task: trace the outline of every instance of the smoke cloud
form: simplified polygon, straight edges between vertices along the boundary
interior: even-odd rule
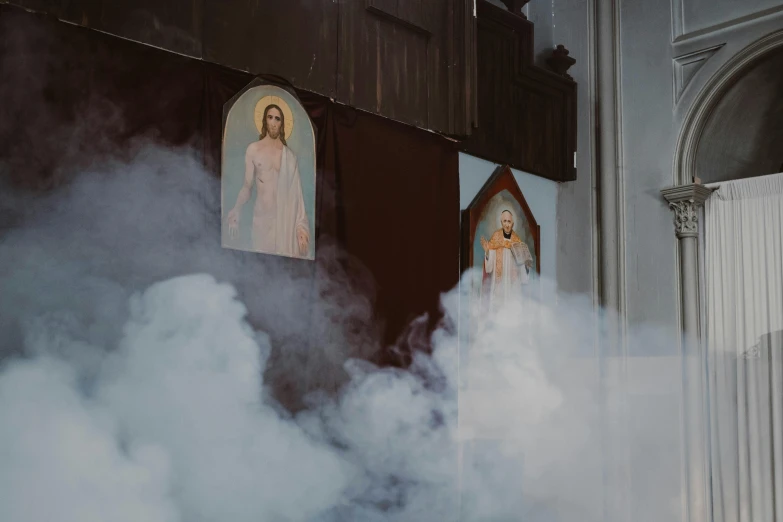
[[[0,520],[12,522],[67,521],[310,521],[516,521],[547,522],[604,520],[606,492],[624,478],[623,462],[631,462],[646,491],[635,490],[638,520],[662,520],[679,515],[676,451],[677,413],[666,412],[668,401],[643,393],[645,409],[630,416],[623,389],[612,382],[613,361],[601,355],[603,339],[593,308],[585,298],[560,296],[557,306],[532,298],[508,306],[480,342],[468,349],[465,340],[463,285],[443,296],[444,320],[431,339],[432,353],[417,352],[409,369],[379,368],[369,362],[381,347],[373,315],[373,282],[365,268],[325,240],[318,244],[320,262],[293,264],[276,258],[220,248],[219,185],[190,153],[137,142],[119,158],[107,156],[64,176],[62,186],[43,196],[3,186],[0,200]],[[675,343],[657,328],[631,333],[636,353],[650,353]],[[645,382],[671,381],[671,367],[645,362],[633,374]],[[2,179],[19,178],[20,162],[0,164]],[[424,330],[412,325],[412,340]]]
[[[127,143],[122,111],[104,99],[76,97],[83,84],[63,82],[64,71],[80,68],[76,79],[92,76],[74,43],[69,60],[55,59],[60,42],[41,27],[3,16],[0,44],[0,100],[0,187],[0,521],[7,522],[300,522],[485,522],[659,521],[681,519],[679,359],[672,334],[652,324],[628,332],[630,357],[614,359],[596,311],[585,296],[554,296],[554,282],[541,280],[547,299],[511,303],[475,347],[465,343],[465,284],[442,296],[444,319],[430,339],[422,339],[424,321],[412,324],[408,344],[432,346],[432,353],[419,351],[407,369],[377,367],[370,362],[382,347],[373,309],[374,284],[367,270],[325,238],[319,238],[319,263],[293,263],[273,257],[220,248],[220,186],[188,149],[165,148],[142,141]],[[56,97],[82,99],[78,107],[46,103]],[[53,188],[45,194],[25,192],[19,185]]]

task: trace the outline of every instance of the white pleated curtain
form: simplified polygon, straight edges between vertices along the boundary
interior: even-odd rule
[[[708,385],[713,518],[717,522],[783,522],[783,356],[783,174],[722,183],[706,202],[704,212],[704,273],[706,308],[707,381]]]

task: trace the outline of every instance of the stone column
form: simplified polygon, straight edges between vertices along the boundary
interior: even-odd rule
[[[700,184],[692,184],[663,189],[662,194],[675,214],[674,222],[676,235],[680,243],[680,262],[682,293],[682,326],[685,337],[698,341],[700,334],[699,330],[698,259],[698,217],[700,209],[713,190]]]
[[[622,134],[620,113],[622,108],[618,98],[619,80],[618,76],[620,40],[619,25],[619,0],[595,0],[596,34],[596,96],[600,102],[596,112],[599,130],[596,137],[598,157],[600,229],[600,294],[602,307],[621,316],[624,312],[623,299],[623,257],[622,247],[624,234],[622,204],[622,149],[621,144]],[[623,352],[618,339],[616,351]]]
[[[686,490],[687,522],[708,522],[710,512],[708,482],[709,462],[706,420],[705,385],[705,363],[700,336],[698,225],[699,209],[713,191],[698,183],[664,189],[662,194],[674,212],[675,233],[679,241],[679,251],[682,322],[682,357],[683,455],[685,462],[685,486]]]
[[[605,333],[600,344],[600,378],[603,424],[602,448],[603,458],[604,522],[632,522],[631,460],[627,386],[627,352],[625,342],[625,226],[624,175],[622,153],[622,113],[620,67],[621,61],[620,0],[594,0],[586,3],[593,6],[594,28],[593,36],[595,72],[594,80],[596,133],[595,138],[599,220],[598,244],[599,264],[598,288],[602,310],[601,319]]]

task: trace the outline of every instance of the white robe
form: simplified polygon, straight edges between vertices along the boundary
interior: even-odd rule
[[[515,259],[510,249],[504,248],[489,250],[488,254],[485,258],[484,267],[484,271],[490,275],[490,283],[488,292],[482,293],[481,297],[484,302],[482,308],[491,312],[497,311],[504,303],[510,299],[516,300],[521,299],[523,286],[529,283],[529,275],[524,266],[518,267],[519,276],[517,281],[512,281],[511,271],[507,267],[516,267]],[[497,255],[498,249],[502,252],[502,263],[503,269],[500,277],[496,277],[494,272],[496,267]]]
[[[310,237],[309,224],[304,203],[297,158],[289,147],[284,146],[281,161],[281,166],[277,182],[274,208],[262,208],[258,199],[253,214],[253,221],[252,238],[254,250],[293,257],[310,257],[307,252],[302,256],[299,251],[297,232],[300,228]]]

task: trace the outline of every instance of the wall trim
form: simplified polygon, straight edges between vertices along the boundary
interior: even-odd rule
[[[677,44],[711,34],[721,32],[725,30],[745,23],[752,22],[761,18],[783,12],[783,6],[776,6],[752,13],[717,24],[699,29],[689,32],[684,32],[684,0],[671,0],[672,6],[672,18],[673,36],[672,43]]]
[[[696,74],[713,55],[726,44],[721,42],[720,44],[712,46],[692,52],[677,56],[673,58],[674,100],[675,107],[679,101],[681,96]]]
[[[604,519],[608,522],[624,522],[632,520],[631,498],[631,458],[628,440],[627,393],[626,290],[625,221],[626,211],[623,152],[622,61],[622,25],[620,0],[595,0],[593,7],[594,24],[595,76],[594,80],[595,116],[594,150],[596,158],[598,237],[600,320],[606,327],[607,338],[599,353],[604,421],[613,418],[622,421],[604,424],[603,448],[604,456]]]

